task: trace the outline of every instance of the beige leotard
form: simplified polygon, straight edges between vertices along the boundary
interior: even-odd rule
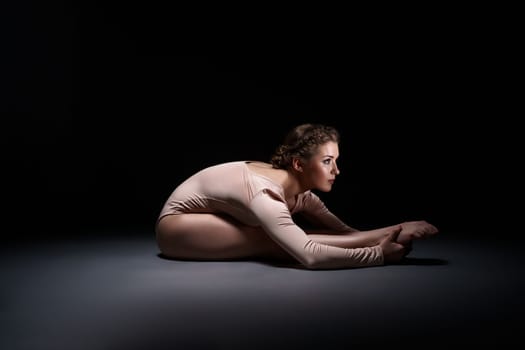
[[[292,215],[300,212],[313,219],[325,227],[342,233],[349,231],[349,227],[331,212],[327,208],[317,195],[310,191],[299,194],[293,207],[289,208],[285,200],[283,188],[272,180],[249,169],[246,161],[235,161],[211,166],[200,171],[190,177],[178,186],[167,199],[157,220],[167,215],[182,215],[186,213],[227,213],[245,225],[259,226],[284,249],[303,264],[320,268],[338,268],[383,265],[383,255],[380,246],[347,249],[314,242],[308,236],[292,219]]]

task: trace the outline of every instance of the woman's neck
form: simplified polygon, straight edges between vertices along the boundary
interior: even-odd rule
[[[310,189],[304,188],[301,184],[299,180],[293,171],[289,170],[285,170],[284,173],[285,175],[280,183],[281,183],[286,199],[293,198],[300,194]]]

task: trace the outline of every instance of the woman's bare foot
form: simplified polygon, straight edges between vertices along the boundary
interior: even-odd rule
[[[411,221],[405,222],[401,224],[402,229],[397,239],[398,243],[405,245],[409,244],[412,240],[422,238],[428,237],[436,234],[440,231],[433,225],[423,220],[420,221]]]

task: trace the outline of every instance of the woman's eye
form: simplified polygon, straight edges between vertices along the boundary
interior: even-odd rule
[[[331,162],[331,160],[329,159],[327,159],[323,161],[324,164],[329,165]]]

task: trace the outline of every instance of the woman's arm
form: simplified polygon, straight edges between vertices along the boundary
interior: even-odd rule
[[[296,206],[297,208],[297,213],[303,217],[309,222],[317,228],[307,231],[319,234],[344,234],[352,232],[357,232],[358,230],[352,227],[347,224],[328,209],[322,200],[317,195],[312,192],[308,192],[299,197],[299,201]]]
[[[305,195],[300,210],[306,219],[320,228],[308,229],[307,232],[311,238],[318,242],[331,245],[348,248],[368,246],[373,246],[377,244],[388,235],[392,228],[399,225],[394,225],[371,230],[363,231],[350,227],[328,209],[318,196],[310,192],[309,194]],[[423,220],[418,221],[409,221],[398,224],[402,227],[400,233],[396,241],[404,245],[409,245],[412,240],[430,236],[438,233],[438,229],[433,225]]]
[[[253,213],[258,219],[262,227],[268,235],[284,249],[306,267],[310,269],[343,268],[382,265],[387,261],[391,261],[402,255],[403,246],[395,242],[388,241],[389,236],[379,243],[379,239],[376,245],[351,248],[344,248],[315,241],[298,226],[294,222],[286,204],[277,196],[266,190],[261,192],[254,197],[250,203],[250,207]],[[386,250],[388,256],[383,255]],[[395,231],[391,229],[390,234]]]
[[[334,234],[321,230],[308,231],[308,236],[312,239],[320,243],[346,248],[367,247],[374,246],[378,244],[390,234],[393,229],[400,225],[394,225],[376,229],[364,231],[355,231],[347,232],[344,234]]]

